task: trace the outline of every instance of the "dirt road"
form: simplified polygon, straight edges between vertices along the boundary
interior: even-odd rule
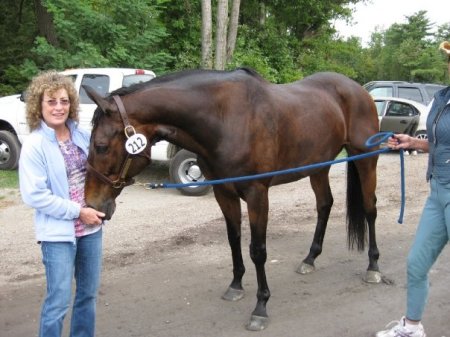
[[[140,184],[126,188],[120,197],[116,214],[104,230],[104,268],[98,307],[97,337],[236,337],[254,336],[263,337],[369,337],[391,320],[400,318],[404,310],[405,292],[405,260],[428,189],[425,179],[426,155],[406,157],[406,210],[403,224],[397,224],[400,208],[400,183],[398,154],[383,154],[379,160],[377,237],[381,254],[380,267],[386,282],[378,285],[370,285],[361,281],[368,263],[367,254],[347,250],[345,223],[345,163],[334,166],[331,173],[331,183],[335,199],[322,254],[316,261],[317,272],[304,276],[294,272],[308,252],[315,226],[315,202],[308,180],[272,188],[270,194],[270,215],[268,231],[268,249],[267,276],[272,295],[268,304],[270,323],[267,329],[258,333],[246,331],[244,327],[256,302],[256,283],[254,267],[248,256],[249,233],[247,217],[244,212],[243,235],[244,258],[247,270],[244,280],[246,295],[240,302],[230,303],[219,299],[231,280],[231,260],[223,219],[212,194],[196,198],[182,196],[175,190],[146,190]],[[45,286],[39,248],[34,242],[32,223],[32,210],[23,205],[16,190],[0,191],[0,302],[0,337],[25,337],[36,336],[39,313]],[[431,271],[431,294],[424,321],[428,337],[449,336],[450,324],[448,317],[450,298],[448,289],[450,272],[449,253],[447,249]],[[152,179],[167,179],[162,175],[156,176],[146,172],[138,178],[141,183]]]

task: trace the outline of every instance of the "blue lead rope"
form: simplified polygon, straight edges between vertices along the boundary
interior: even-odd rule
[[[398,221],[399,225],[403,223],[404,212],[405,206],[405,185],[404,162],[404,149],[399,150],[400,155],[401,183],[401,204],[400,213]],[[365,144],[369,148],[374,146],[379,145],[384,142],[394,134],[391,132],[380,132],[368,138]],[[388,151],[391,149],[387,149]]]
[[[312,164],[300,167],[275,171],[252,175],[220,179],[186,183],[148,183],[144,184],[145,187],[150,189],[165,188],[180,188],[197,186],[212,185],[239,182],[276,176],[280,175],[293,173],[325,167],[344,162],[358,160],[379,154],[389,152],[389,147],[371,152],[334,160],[330,161]],[[400,150],[401,176],[401,208],[398,223],[403,223],[403,219],[405,199],[404,161],[403,150]],[[394,134],[390,132],[381,132],[372,136],[366,141],[365,145],[370,148],[379,145]]]

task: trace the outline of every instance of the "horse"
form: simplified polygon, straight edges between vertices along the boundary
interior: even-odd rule
[[[88,205],[106,214],[105,218],[110,219],[115,210],[115,199],[126,185],[132,183],[132,178],[148,166],[151,160],[150,145],[163,139],[197,154],[199,166],[207,179],[239,177],[333,160],[344,148],[350,156],[370,152],[364,142],[379,131],[377,112],[372,98],[358,83],[341,74],[330,72],[317,73],[290,84],[272,84],[251,68],[239,68],[232,71],[192,70],[177,72],[126,88],[121,88],[104,97],[88,86],[84,87],[88,95],[98,106],[94,113],[85,187],[85,197]],[[265,270],[267,256],[266,241],[269,202],[268,191],[271,186],[287,183],[308,177],[316,199],[317,223],[309,253],[296,270],[302,274],[314,272],[316,259],[321,253],[329,215],[334,201],[329,182],[330,166],[326,166],[288,174],[214,185],[213,190],[215,198],[224,216],[233,264],[233,278],[222,298],[235,302],[244,296],[242,281],[245,270],[241,249],[241,199],[246,202],[251,233],[250,256],[256,270],[257,282],[257,303],[246,326],[248,330],[263,330],[269,323],[266,306],[270,296]],[[376,171],[378,156],[368,156],[363,159],[347,163],[347,247],[363,251],[368,240],[369,263],[364,281],[379,283],[382,277],[378,266],[379,253],[375,238],[376,204]],[[136,145],[140,152],[130,148]]]

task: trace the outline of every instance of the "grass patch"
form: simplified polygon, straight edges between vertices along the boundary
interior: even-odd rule
[[[9,188],[19,188],[18,174],[18,170],[0,170],[0,189]]]

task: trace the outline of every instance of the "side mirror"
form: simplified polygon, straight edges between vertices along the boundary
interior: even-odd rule
[[[20,98],[19,96],[20,101],[25,102],[26,100],[26,91],[23,91],[20,96]]]

